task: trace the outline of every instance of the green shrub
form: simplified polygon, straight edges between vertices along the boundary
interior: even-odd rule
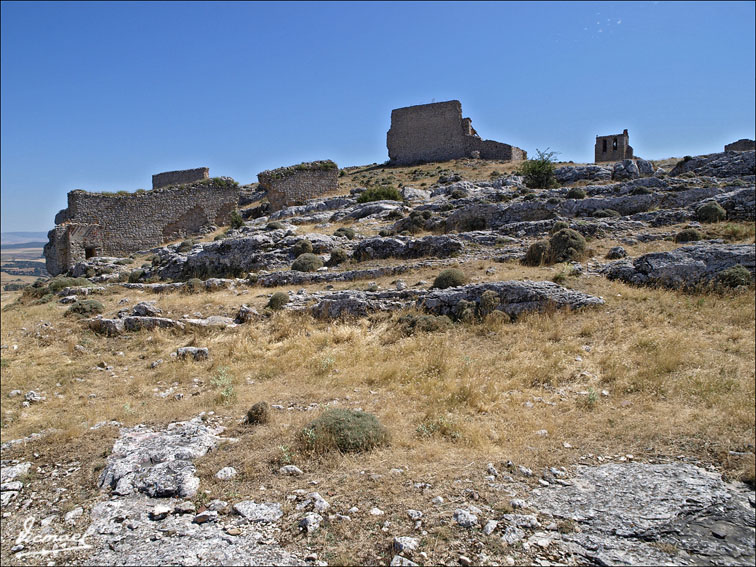
[[[340,227],[334,232],[334,236],[344,237],[350,240],[354,239],[356,233],[354,229],[347,227]]]
[[[587,194],[586,194],[585,190],[579,187],[574,187],[569,190],[567,194],[567,198],[574,199],[581,199],[585,198]]]
[[[188,293],[198,293],[206,290],[206,286],[202,280],[198,278],[191,278],[185,283],[185,288]]]
[[[320,256],[310,253],[304,253],[296,258],[291,267],[291,270],[305,272],[312,272],[316,271],[323,266],[323,261]]]
[[[247,411],[245,423],[252,425],[261,424],[267,424],[270,420],[270,407],[268,403],[264,401],[256,403]]]
[[[455,188],[450,194],[450,198],[453,199],[459,199],[464,198],[468,196],[468,194],[466,190],[459,188]]]
[[[49,294],[56,294],[61,290],[67,287],[84,286],[92,286],[91,282],[84,278],[77,278],[58,276],[50,280],[45,280],[41,279],[36,281],[24,290],[24,295],[39,298]]]
[[[146,272],[142,269],[137,269],[130,272],[128,278],[128,282],[131,283],[137,283],[141,280],[145,273]]]
[[[134,260],[135,259],[128,257],[130,258],[122,258],[115,261],[115,264],[120,265],[128,265],[133,264]]]
[[[189,239],[180,243],[180,244],[177,248],[178,253],[179,252],[186,252],[192,249],[194,245],[194,241],[190,239]]]
[[[383,200],[388,200],[401,201],[402,197],[397,189],[391,186],[382,186],[378,187],[372,187],[367,189],[359,195],[357,202],[360,203]]]
[[[523,264],[529,266],[538,266],[548,261],[550,250],[550,245],[548,240],[540,240],[530,245],[524,258],[522,261]]]
[[[496,310],[500,303],[499,294],[492,290],[488,290],[481,294],[479,305],[479,312],[481,317],[484,318]]]
[[[230,229],[239,229],[244,225],[244,221],[241,215],[236,208],[230,215]]]
[[[651,189],[641,186],[639,187],[632,188],[631,195],[642,195],[654,193]]]
[[[696,211],[696,217],[698,221],[706,223],[713,223],[725,220],[726,216],[726,212],[725,209],[715,202],[709,202],[699,207]]]
[[[325,411],[302,430],[299,437],[300,441],[306,450],[318,453],[334,450],[338,450],[342,452],[362,452],[388,443],[388,433],[375,416],[369,413],[346,409],[330,409]]]
[[[595,218],[616,218],[622,216],[618,211],[611,209],[600,209],[596,211],[591,215]]]
[[[104,310],[104,306],[99,301],[91,299],[87,299],[83,300],[79,300],[73,303],[68,309],[65,314],[68,315],[91,316],[102,313]]]
[[[297,241],[291,249],[291,251],[296,258],[304,254],[313,252],[313,248],[312,244],[309,240],[305,239],[301,239]]]
[[[432,287],[438,289],[445,289],[451,287],[455,287],[463,285],[467,282],[467,278],[462,270],[455,268],[448,268],[439,273],[439,274],[435,279]]]
[[[266,307],[271,309],[275,311],[280,310],[283,306],[289,302],[289,295],[285,292],[280,291],[274,293],[271,297]]]
[[[564,229],[569,228],[569,224],[568,222],[559,220],[554,223],[551,228],[549,234],[552,235],[560,230]]]
[[[544,189],[556,186],[558,185],[554,173],[553,159],[557,152],[549,152],[547,147],[547,151],[536,150],[537,154],[537,159],[528,160],[518,169],[518,174],[522,176],[527,187]]]
[[[429,315],[424,315],[408,314],[399,318],[397,322],[403,334],[407,336],[413,335],[416,332],[433,332],[447,329],[453,326],[451,319],[444,315],[439,316]]]
[[[703,239],[703,234],[699,231],[693,228],[686,228],[678,233],[675,237],[674,241],[678,243],[683,242],[688,242],[699,241]]]
[[[586,249],[586,242],[584,237],[577,231],[570,229],[562,229],[551,236],[549,244],[549,262],[563,262],[581,259]]]
[[[751,272],[742,265],[738,264],[722,271],[717,275],[717,283],[722,286],[728,288],[733,288],[741,286],[747,286],[751,285],[753,278]]]
[[[259,277],[257,273],[253,272],[250,272],[247,276],[247,284],[251,286],[255,285],[258,281]]]
[[[332,249],[330,257],[327,263],[328,266],[336,266],[348,260],[349,255],[343,248],[339,248]]]
[[[270,222],[265,226],[266,230],[274,230],[283,229],[285,228],[284,224],[278,221],[272,221],[274,222]]]

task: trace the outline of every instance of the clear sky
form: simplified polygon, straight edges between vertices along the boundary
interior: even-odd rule
[[[152,173],[208,165],[211,176],[229,175],[242,183],[254,182],[258,171],[327,157],[344,166],[387,161],[386,141],[392,108],[458,99],[481,137],[509,143],[534,154],[537,148],[558,151],[558,159],[591,162],[595,135],[617,133],[628,127],[635,154],[651,159],[716,152],[735,139],[754,137],[755,113],[754,2],[572,2],[264,3],[224,2],[30,3],[2,3],[1,68],[1,190],[3,231],[49,230],[69,190],[111,191],[150,188]]]

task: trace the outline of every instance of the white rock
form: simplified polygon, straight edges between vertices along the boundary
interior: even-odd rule
[[[218,471],[215,475],[216,478],[220,480],[229,480],[237,476],[237,472],[235,468],[231,467],[224,467]]]

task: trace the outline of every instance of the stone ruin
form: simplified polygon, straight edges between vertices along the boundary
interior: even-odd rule
[[[628,130],[624,129],[622,134],[618,134],[603,136],[596,136],[595,149],[595,163],[614,161],[621,161],[627,159],[633,159],[633,149],[629,144],[629,137]]]
[[[387,134],[387,145],[391,165],[408,165],[421,162],[442,161],[466,157],[503,160],[527,160],[527,154],[524,150],[507,144],[489,140],[482,140],[471,124],[471,118],[463,118],[460,100],[452,100],[444,102],[420,105],[394,109],[391,115],[391,127]]]
[[[724,152],[733,151],[743,152],[746,151],[752,151],[756,150],[756,141],[748,139],[741,139],[737,141],[724,146]]]
[[[259,172],[258,177],[260,188],[265,190],[272,211],[276,211],[288,206],[303,204],[306,200],[314,198],[338,189],[338,178],[339,170],[337,164],[330,160],[323,160]]]
[[[186,170],[173,171],[156,174],[152,176],[152,188],[156,189],[168,186],[186,184],[209,179],[209,168],[205,167]]]
[[[67,271],[77,263],[97,256],[123,256],[137,251],[159,246],[167,242],[208,230],[212,227],[229,223],[231,214],[237,206],[240,191],[237,183],[229,178],[199,179],[191,183],[132,193],[122,192],[114,194],[92,193],[80,190],[68,192],[68,206],[55,216],[55,228],[48,233],[49,242],[44,247],[47,271],[53,276]],[[184,172],[169,172],[178,175]]]

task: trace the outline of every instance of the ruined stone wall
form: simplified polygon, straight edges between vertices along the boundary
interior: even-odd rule
[[[51,242],[44,248],[48,272],[54,275],[66,270],[74,264],[86,258],[88,248],[93,248],[96,256],[122,256],[194,234],[212,225],[229,224],[231,212],[238,206],[239,187],[232,179],[220,178],[179,186],[123,195],[108,195],[77,190],[68,193],[68,208],[57,214],[56,220],[63,220],[66,224],[59,224],[48,236]],[[74,225],[96,227],[97,238],[91,237],[77,229],[71,229]]]
[[[338,166],[333,162],[329,160],[320,162],[312,162],[274,170],[268,170],[258,174],[259,186],[266,191],[266,195],[271,206],[271,211],[276,211],[288,206],[302,203],[307,200],[315,198],[338,189]]]
[[[394,109],[391,115],[391,127],[387,134],[387,145],[391,164],[404,165],[432,161],[442,161],[473,156],[485,159],[514,160],[527,158],[525,151],[507,144],[490,140],[482,140],[472,126],[470,118],[463,118],[461,104],[458,100]]]
[[[194,169],[173,171],[156,174],[152,176],[152,188],[155,189],[173,185],[187,184],[203,180],[209,178],[209,168],[204,167]]]
[[[748,139],[740,139],[740,140],[724,146],[724,151],[752,151],[756,150],[756,141]]]
[[[596,136],[595,149],[595,163],[611,161],[621,161],[625,159],[633,159],[633,149],[629,144],[629,136],[628,131],[626,128],[622,134],[618,134],[605,136]]]

